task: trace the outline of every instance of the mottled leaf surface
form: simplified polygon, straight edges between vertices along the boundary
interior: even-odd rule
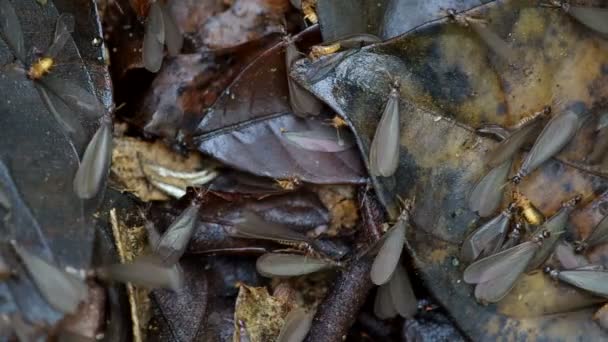
[[[322,80],[312,85],[306,83],[304,75],[311,65],[306,61],[297,62],[292,75],[345,118],[356,134],[363,159],[368,155],[370,143],[390,89],[390,79],[382,69],[401,80],[401,148],[400,165],[393,177],[372,181],[380,198],[393,218],[399,213],[397,195],[403,198],[415,198],[412,227],[408,232],[408,246],[420,275],[436,298],[442,303],[465,334],[475,339],[547,339],[606,338],[605,333],[591,319],[591,310],[581,310],[554,316],[542,316],[546,313],[566,312],[587,305],[590,301],[581,301],[578,292],[548,291],[550,282],[533,283],[526,306],[533,314],[523,318],[514,314],[521,305],[518,300],[522,295],[519,285],[498,305],[481,306],[475,301],[472,287],[462,283],[463,264],[456,262],[462,240],[479,224],[477,216],[467,208],[466,196],[479,178],[488,171],[483,162],[497,142],[474,133],[484,122],[508,126],[517,122],[524,116],[551,104],[555,113],[572,106],[593,114],[598,113],[608,96],[605,67],[608,62],[608,46],[603,39],[563,13],[517,1],[497,1],[464,13],[469,16],[486,20],[490,29],[507,42],[518,58],[509,66],[487,46],[474,31],[444,19],[421,26],[410,32],[387,42],[364,48],[347,58]],[[594,125],[584,124],[573,141],[555,158],[524,179],[519,188],[547,217],[556,212],[562,202],[579,192],[583,197],[581,208],[574,212],[571,221],[577,234],[586,235],[606,211],[604,192],[608,183],[601,168],[589,168],[582,163],[592,147]],[[598,249],[589,255],[599,261],[606,252]],[[509,184],[501,209],[507,206],[512,188]],[[519,155],[514,164],[522,163]],[[596,202],[603,197],[602,206]]]

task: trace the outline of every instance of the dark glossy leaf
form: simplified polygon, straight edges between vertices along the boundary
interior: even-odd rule
[[[315,126],[324,125],[317,121],[308,120],[297,118],[290,114],[279,114],[267,119],[255,121],[247,125],[240,125],[226,128],[214,134],[207,134],[196,139],[199,150],[216,158],[228,165],[257,175],[283,179],[294,177],[302,181],[321,184],[334,183],[364,183],[364,176],[361,162],[357,152],[353,149],[331,154],[322,152],[304,150],[289,143],[282,138],[282,131],[301,131],[315,129]]]

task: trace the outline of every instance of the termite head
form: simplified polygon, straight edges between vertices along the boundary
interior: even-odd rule
[[[559,271],[556,269],[550,266],[545,266],[547,267],[543,268],[543,272],[548,275],[553,279],[556,280],[558,279]]]
[[[552,111],[552,107],[549,105],[545,106],[544,106],[541,112],[541,115],[546,116],[550,115]]]
[[[574,252],[578,254],[582,254],[588,247],[588,244],[584,241],[576,241],[575,244]]]
[[[566,207],[571,208],[575,206],[582,200],[582,196],[580,195],[576,195],[576,196],[569,200],[563,203],[562,202],[562,207]]]
[[[532,238],[532,241],[540,245],[542,245],[543,241],[551,236],[551,233],[547,230],[542,230],[540,233]]]
[[[511,178],[511,182],[515,185],[518,185],[522,180],[524,176],[520,173],[522,172],[518,172],[516,175]]]
[[[337,129],[341,127],[347,126],[347,124],[345,120],[341,117],[339,115],[335,115],[332,119],[327,120],[327,124]]]

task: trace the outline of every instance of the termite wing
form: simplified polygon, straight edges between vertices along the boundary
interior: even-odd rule
[[[278,253],[268,253],[259,257],[256,262],[256,268],[259,274],[265,277],[291,277],[304,275],[340,266],[340,264],[328,259],[296,254]]]
[[[398,314],[404,318],[412,318],[415,314],[417,310],[417,301],[415,296],[405,269],[399,264],[388,283],[379,286],[376,295],[374,305],[374,312],[378,318],[383,319],[393,318]]]
[[[73,187],[76,194],[83,199],[89,199],[96,196],[103,184],[107,176],[110,166],[113,141],[112,128],[112,122],[110,116],[103,117],[99,127],[87,146],[78,169],[73,180]]]
[[[285,58],[290,104],[293,114],[301,117],[305,117],[308,115],[319,115],[323,106],[321,101],[308,91],[301,86],[290,76],[291,68],[294,62],[299,59],[300,54],[297,49],[295,42],[289,41],[286,46],[285,51]]]
[[[479,302],[499,302],[511,289],[519,277],[525,270],[534,255],[542,245],[543,240],[549,237],[550,233],[542,230],[541,234],[536,235],[530,240],[500,252],[481,259],[468,266],[464,271],[463,278],[466,283],[477,284],[475,290],[475,296]]]
[[[568,284],[591,293],[598,296],[604,297],[608,297],[608,272],[602,266],[592,265],[570,270],[545,269],[545,270],[553,279],[557,279]]]
[[[554,256],[560,264],[562,269],[574,269],[582,267],[589,265],[587,258],[582,255],[577,253],[574,246],[567,242],[563,240],[557,244],[554,252]]]
[[[9,0],[0,0],[0,33],[2,37],[13,51],[14,55],[23,63],[25,63],[26,55],[23,34],[20,22],[14,8]]]
[[[406,236],[406,228],[409,223],[409,213],[408,209],[402,210],[402,212],[397,221],[379,242],[381,246],[373,262],[370,274],[373,284],[380,285],[387,283],[390,279],[398,265],[404,245]]]
[[[105,266],[95,270],[95,274],[98,278],[126,283],[128,282],[151,289],[156,288],[162,288],[171,289],[176,291],[183,287],[183,273],[179,265],[167,265],[160,256],[153,254],[142,255],[127,263],[121,263]]]
[[[463,27],[470,27],[490,50],[510,64],[516,62],[517,55],[515,53],[512,47],[487,26],[487,22],[485,20],[476,18],[469,17],[465,15],[456,13],[454,9],[448,9],[447,13],[450,18]]]
[[[581,253],[590,248],[606,242],[608,242],[608,216],[605,216],[593,229],[589,235],[584,239],[580,241],[575,242],[575,250],[577,253]]]
[[[554,116],[550,120],[537,138],[530,151],[525,157],[523,162],[519,170],[512,180],[517,184],[521,179],[535,170],[541,165],[561,151],[575,135],[582,124],[583,120],[584,114],[576,110],[568,109],[558,113]]]
[[[56,309],[64,313],[75,313],[80,303],[84,301],[88,295],[88,288],[83,279],[79,279],[75,275],[69,274],[50,262],[30,252],[25,248],[13,242],[13,247],[42,295],[49,304]]]
[[[559,8],[570,15],[578,21],[591,29],[603,34],[608,34],[608,8],[576,6],[571,5],[569,1],[561,0],[550,0],[541,4],[542,6],[547,7]]]
[[[321,152],[334,153],[344,151],[350,149],[355,145],[354,139],[350,133],[343,137],[337,135],[336,131],[327,127],[318,127],[314,130],[298,132],[284,132],[283,135],[289,142],[300,148],[307,150]]]
[[[299,307],[291,310],[286,317],[276,342],[302,342],[311,328],[313,318],[315,314],[315,311],[307,311]]]
[[[183,38],[179,29],[166,4],[162,4],[160,0],[155,0],[151,3],[145,26],[145,31],[142,52],[142,57],[145,68],[152,72],[158,72],[162,65],[164,54],[164,47],[166,44],[168,52],[171,56],[175,56],[180,52],[183,42]]]
[[[399,164],[400,144],[400,117],[399,100],[400,94],[399,89],[399,81],[395,80],[392,85],[385,107],[371,143],[369,155],[369,168],[372,176],[378,176],[389,177],[394,174]]]
[[[308,252],[312,252],[335,259],[341,259],[344,255],[348,253],[348,249],[343,246],[326,239],[314,239],[310,238],[304,234],[293,230],[287,226],[267,221],[251,211],[245,211],[230,233],[233,237],[244,238],[268,240],[289,246],[301,248]]]
[[[478,228],[467,236],[462,246],[461,253],[461,257],[464,262],[472,262],[484,254],[486,255],[494,253],[500,250],[505,241],[513,213],[515,209],[515,205],[511,204],[498,215]]]
[[[541,118],[547,115],[551,112],[551,107],[547,106],[540,111],[535,113],[519,122],[512,132],[511,132],[490,152],[487,164],[491,167],[496,167],[511,159],[529,139],[532,133],[533,133],[538,129],[541,122]]]
[[[192,202],[173,222],[167,229],[156,244],[155,246],[155,250],[167,265],[171,265],[176,264],[185,252],[189,242],[195,229],[198,216],[202,201],[202,197],[198,195]]]
[[[469,209],[474,212],[477,212],[480,217],[487,217],[493,214],[499,207],[503,197],[503,187],[506,183],[508,174],[511,168],[512,159],[510,159],[500,165],[492,169],[475,184],[468,198]]]
[[[570,215],[582,198],[578,195],[563,203],[560,209],[542,225],[539,229],[543,229],[550,232],[551,236],[544,240],[540,249],[535,253],[534,257],[530,262],[528,266],[528,272],[540,268],[554,250],[557,243],[560,238],[566,231]]]
[[[565,231],[568,216],[581,197],[577,196],[563,204],[561,209],[541,226],[535,232],[530,240],[500,252],[481,259],[468,266],[464,272],[463,278],[466,283],[476,284],[475,295],[480,302],[499,302],[511,289],[521,274],[527,269],[531,269],[533,265],[540,266],[554,249],[556,241]]]

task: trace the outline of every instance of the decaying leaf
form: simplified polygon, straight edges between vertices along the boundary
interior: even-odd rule
[[[137,256],[142,254],[147,247],[147,234],[144,226],[129,227],[118,217],[115,209],[110,211],[110,220],[115,241],[120,260],[123,263],[133,261]],[[137,342],[142,342],[146,340],[147,325],[151,315],[150,308],[149,289],[136,286],[127,282],[126,286],[131,313],[130,314],[132,325],[133,340]]]
[[[287,315],[294,307],[294,303],[288,301],[283,297],[274,297],[269,294],[266,288],[262,287],[250,287],[244,284],[238,283],[239,292],[235,306],[235,314],[234,318],[235,326],[235,330],[234,341],[242,341],[239,327],[237,323],[242,325],[246,331],[251,342],[259,342],[268,341],[276,339],[284,323],[284,320]]]
[[[200,154],[192,153],[186,158],[173,152],[160,141],[151,143],[129,137],[115,138],[115,146],[112,156],[112,174],[123,188],[131,192],[144,201],[161,200],[169,200],[169,195],[156,187],[150,180],[164,184],[168,184],[184,191],[188,184],[188,179],[179,179],[170,174],[162,173],[162,170],[196,174],[197,171],[202,172],[206,166]],[[211,171],[206,176],[212,176]],[[200,174],[201,179],[206,175]]]
[[[385,69],[400,80],[407,92],[400,96],[400,110],[408,115],[401,120],[401,147],[400,164],[394,176],[372,180],[378,195],[393,218],[397,216],[398,198],[417,197],[407,244],[419,273],[434,295],[445,307],[465,334],[474,339],[543,338],[555,339],[605,338],[605,333],[592,320],[588,310],[569,312],[568,306],[577,306],[569,295],[559,299],[561,291],[547,292],[547,296],[531,296],[527,304],[533,312],[551,302],[551,312],[568,312],[559,316],[534,316],[522,319],[505,313],[517,307],[515,294],[518,286],[496,306],[482,306],[475,303],[472,288],[462,283],[462,269],[457,259],[460,244],[470,229],[477,225],[478,216],[468,209],[466,196],[484,173],[484,155],[497,144],[475,133],[482,122],[511,126],[524,116],[550,104],[555,114],[573,108],[582,112],[599,113],[608,98],[607,78],[603,67],[608,61],[608,48],[603,37],[558,11],[532,6],[516,1],[496,1],[475,8],[462,14],[487,21],[487,28],[511,46],[515,41],[519,58],[510,66],[503,62],[476,33],[443,19],[423,25],[400,37],[365,48],[347,57],[322,80],[313,84],[307,82],[306,73],[313,67],[305,61],[296,62],[292,76],[349,121],[355,132],[363,155],[367,154],[390,83],[378,70]],[[571,220],[574,232],[582,232],[583,237],[603,217],[597,204],[585,204],[603,192],[607,183],[603,169],[588,169],[583,161],[593,147],[594,125],[583,125],[569,144],[554,158],[541,165],[518,185],[518,189],[546,217],[552,216],[563,202],[577,193],[582,194],[584,207],[573,212]],[[600,260],[606,249],[597,249],[588,255],[591,259]],[[519,153],[514,163],[518,168],[526,153]],[[513,185],[505,183],[503,192],[510,195]],[[504,199],[498,207],[505,209],[508,203]]]

